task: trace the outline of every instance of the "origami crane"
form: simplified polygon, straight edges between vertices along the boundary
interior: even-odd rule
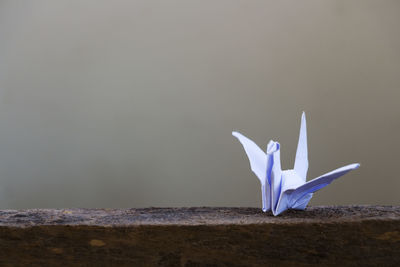
[[[356,163],[345,166],[332,171],[307,182],[306,177],[308,169],[308,155],[307,142],[306,119],[305,114],[303,111],[301,122],[299,138],[295,160],[294,168],[282,171],[280,159],[280,144],[272,140],[267,145],[266,153],[262,150],[252,141],[238,132],[232,132],[232,135],[236,137],[243,146],[246,153],[249,159],[251,169],[261,182],[262,200],[262,210],[265,212],[271,210],[274,216],[278,215],[287,209],[293,209],[304,210],[311,199],[314,192],[326,186],[336,179],[350,171],[357,168],[361,165]]]

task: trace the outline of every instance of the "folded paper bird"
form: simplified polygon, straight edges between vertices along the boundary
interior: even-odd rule
[[[264,212],[272,210],[273,215],[277,215],[288,209],[293,209],[304,210],[311,199],[314,192],[326,186],[336,179],[350,171],[357,168],[361,165],[356,163],[345,166],[332,171],[307,182],[306,177],[308,169],[308,160],[307,137],[305,113],[303,111],[301,122],[299,138],[295,160],[294,168],[283,171],[281,170],[280,153],[280,144],[272,140],[267,145],[266,153],[263,151],[251,140],[239,133],[234,131],[232,135],[236,137],[242,144],[250,162],[251,169],[261,182],[262,200],[262,209]]]

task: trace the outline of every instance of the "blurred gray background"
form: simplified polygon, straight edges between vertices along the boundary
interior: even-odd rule
[[[306,110],[308,126],[310,166],[309,179],[348,163],[361,162],[361,168],[348,174],[315,194],[311,205],[358,204],[400,204],[399,152],[400,148],[400,1],[239,1],[233,0],[169,1],[12,1],[0,1],[0,208],[69,207],[226,206],[260,206],[260,189],[258,180],[250,170],[247,158],[241,146],[231,134],[231,130],[237,130],[250,137],[264,148],[271,138],[280,142],[283,168],[292,168],[298,136],[301,112]]]

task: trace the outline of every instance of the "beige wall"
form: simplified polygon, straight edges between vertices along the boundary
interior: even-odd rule
[[[398,173],[400,157],[400,1],[247,1],[224,0],[178,1],[8,1],[0,0],[0,208],[61,207],[134,207],[159,206],[261,206],[258,180],[250,171],[247,159],[240,145],[230,134],[233,129],[241,131],[264,147],[272,137],[282,144],[282,166],[289,169],[293,164],[301,112],[306,110],[308,121],[310,164],[309,179],[347,163],[360,162],[362,167],[315,194],[311,204],[400,204],[400,177]]]

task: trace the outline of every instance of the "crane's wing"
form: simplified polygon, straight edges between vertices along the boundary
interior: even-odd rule
[[[266,185],[267,171],[267,156],[264,151],[263,151],[251,140],[238,132],[233,131],[232,135],[236,137],[243,146],[244,149],[248,157],[250,164],[251,170],[253,171],[260,181],[262,185]]]
[[[361,164],[355,163],[337,169],[316,178],[302,185],[290,192],[286,191],[290,195],[290,200],[291,206],[304,206],[297,202],[301,201],[307,194],[312,193],[326,186],[336,179],[342,176],[353,169],[357,169]]]
[[[267,169],[269,158],[254,142],[241,134],[237,132],[232,132],[232,135],[236,137],[243,146],[249,160],[251,169],[256,175],[261,182],[262,200],[262,210],[265,212],[271,209],[271,194],[270,190],[271,190],[270,186],[269,181],[267,183]]]
[[[300,130],[298,143],[295,160],[294,169],[298,175],[302,178],[305,183],[308,169],[308,157],[307,138],[306,119],[305,112],[302,113]]]

